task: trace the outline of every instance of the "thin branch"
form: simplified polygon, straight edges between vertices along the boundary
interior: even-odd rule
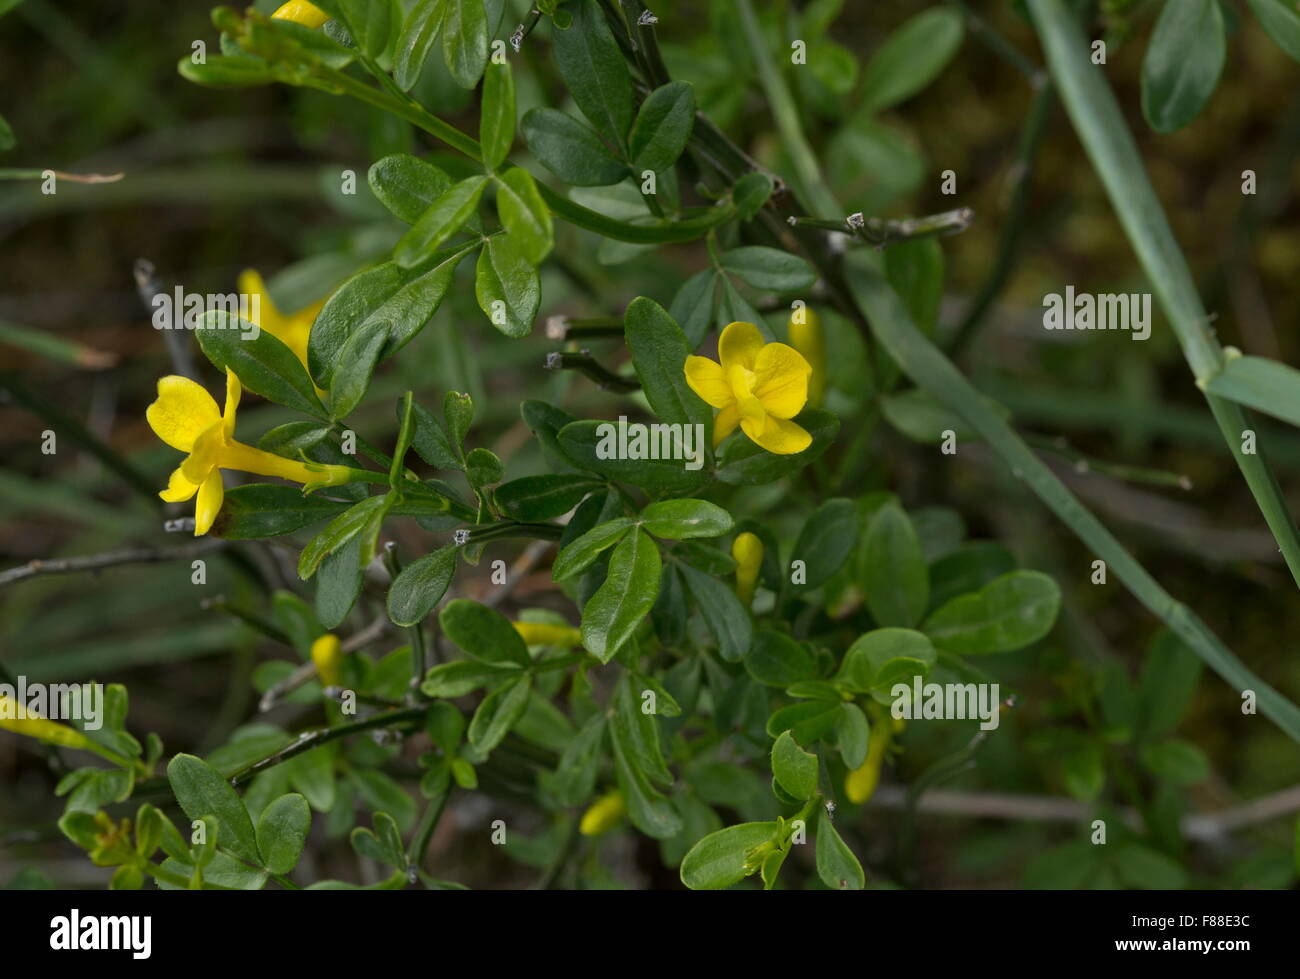
[[[22,580],[41,575],[73,573],[88,571],[97,571],[110,567],[134,564],[158,563],[188,558],[224,547],[229,542],[216,538],[205,538],[194,543],[172,548],[133,548],[93,555],[56,559],[34,559],[25,564],[0,572],[0,587]]]

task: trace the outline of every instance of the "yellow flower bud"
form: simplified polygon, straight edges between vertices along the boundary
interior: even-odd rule
[[[861,767],[849,773],[845,783],[845,793],[850,802],[857,804],[865,802],[873,795],[878,783],[885,751],[891,739],[891,731],[889,726],[881,721],[872,726],[866,759]]]
[[[589,836],[597,836],[613,828],[620,820],[626,811],[623,799],[620,792],[616,790],[601,797],[591,804],[582,817],[579,828],[582,835]]]
[[[742,604],[748,607],[752,602],[756,588],[763,555],[763,543],[754,533],[744,532],[735,537],[732,547],[732,554],[737,563],[736,574],[736,593]]]
[[[341,680],[343,655],[338,637],[331,633],[327,633],[314,640],[311,649],[311,657],[323,687],[337,686],[341,684]]]
[[[306,0],[290,0],[277,9],[272,15],[272,19],[282,19],[292,21],[313,29],[318,28],[330,19],[329,15]]]
[[[0,728],[57,745],[65,747],[91,750],[91,742],[79,731],[67,725],[33,715],[22,703],[10,697],[0,696]]]
[[[516,621],[511,623],[517,632],[528,645],[562,646],[571,647],[581,642],[581,634],[579,630],[570,626],[531,622]]]
[[[801,306],[792,311],[789,323],[790,345],[800,353],[812,368],[808,383],[808,404],[815,407],[820,405],[825,390],[826,362],[822,327],[817,313],[807,306]]]

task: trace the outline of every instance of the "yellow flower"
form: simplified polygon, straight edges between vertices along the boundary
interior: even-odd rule
[[[762,448],[775,454],[800,453],[812,443],[810,434],[792,421],[807,402],[810,366],[800,353],[786,344],[765,342],[757,327],[751,323],[733,322],[724,329],[719,340],[720,364],[701,356],[689,356],[685,363],[685,376],[690,387],[706,402],[719,410],[714,422],[714,443],[715,447],[739,425],[744,433]]]
[[[272,14],[272,18],[290,20],[313,29],[317,28],[330,19],[329,15],[306,0],[290,0],[281,6]]]
[[[0,696],[0,728],[57,745],[65,747],[91,750],[91,742],[79,731],[67,725],[33,715],[22,703],[10,697]]]
[[[353,478],[349,467],[295,461],[240,443],[234,439],[235,418],[242,385],[234,372],[228,372],[224,413],[219,411],[213,398],[201,385],[183,376],[170,375],[158,381],[158,399],[147,408],[146,418],[159,439],[189,455],[171,475],[167,489],[159,494],[167,502],[182,502],[196,495],[195,536],[207,534],[225,498],[220,469],[238,470],[309,484],[306,489],[345,484]]]
[[[809,379],[808,402],[815,407],[821,404],[825,387],[826,362],[822,327],[817,313],[807,306],[799,306],[792,312],[789,323],[789,332],[790,344],[807,360],[811,367],[811,374]]]
[[[571,647],[581,642],[581,632],[574,627],[542,623],[516,621],[511,624],[528,645],[562,646]]]
[[[342,665],[343,655],[339,638],[330,632],[315,639],[311,647],[310,654],[317,671],[320,682],[323,687],[340,686],[342,677]]]
[[[736,536],[732,546],[732,555],[736,562],[736,593],[742,604],[748,607],[753,600],[763,556],[763,543],[754,533],[744,532]]]
[[[592,803],[582,816],[579,827],[581,835],[590,836],[597,836],[613,828],[623,816],[626,810],[621,793],[616,790],[603,796]]]
[[[256,297],[258,314],[252,318],[252,322],[285,344],[298,358],[306,369],[308,360],[308,343],[311,329],[324,304],[325,299],[289,315],[281,313],[273,302],[261,276],[256,270],[248,269],[240,274],[238,286],[240,294],[251,298]],[[286,3],[286,7],[298,5]],[[310,3],[299,6],[311,7]]]

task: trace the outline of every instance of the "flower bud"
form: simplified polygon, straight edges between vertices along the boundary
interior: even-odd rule
[[[341,682],[343,655],[338,637],[331,633],[327,633],[314,640],[311,649],[311,658],[316,667],[317,673],[322,687],[339,686]]]
[[[313,29],[318,28],[330,19],[328,14],[306,0],[290,0],[278,8],[272,15],[272,19],[280,19],[292,21]]]
[[[826,362],[822,328],[818,315],[809,306],[799,306],[793,310],[789,323],[790,344],[801,354],[812,368],[808,383],[808,405],[815,407],[820,406],[825,390]]]
[[[84,749],[90,749],[91,742],[81,732],[67,725],[36,716],[21,703],[9,697],[0,696],[0,728],[19,734],[64,747]]]
[[[736,562],[736,593],[742,604],[748,607],[752,602],[756,588],[763,557],[763,543],[754,533],[744,532],[735,537],[732,547],[732,555]]]
[[[845,793],[851,803],[860,804],[867,801],[874,793],[878,784],[883,758],[891,737],[890,727],[886,723],[878,722],[872,726],[866,759],[861,767],[849,773],[845,782]]]
[[[570,647],[581,642],[581,634],[579,630],[570,626],[544,623],[516,621],[511,624],[527,645],[561,646]]]
[[[597,836],[613,828],[623,816],[626,811],[621,793],[616,790],[601,797],[591,804],[582,817],[579,828],[582,835],[589,836]]]

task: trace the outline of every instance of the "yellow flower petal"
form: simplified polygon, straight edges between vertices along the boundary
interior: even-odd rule
[[[765,343],[762,333],[754,324],[743,322],[732,322],[723,331],[719,340],[719,358],[724,369],[729,369],[735,363],[752,370],[759,352]]]
[[[789,326],[789,343],[805,357],[812,369],[809,381],[809,401],[814,407],[819,405],[825,390],[826,372],[826,361],[823,331],[818,314],[809,307],[799,307],[791,315]]]
[[[90,743],[88,738],[79,731],[67,725],[41,717],[28,710],[26,704],[13,698],[0,695],[0,728],[57,745],[73,748],[86,748]]]
[[[330,19],[329,15],[306,0],[290,0],[281,6],[272,14],[272,18],[290,20],[313,29],[318,28]]]
[[[790,421],[768,416],[762,424],[757,424],[746,418],[741,420],[742,431],[763,449],[774,454],[794,454],[802,451],[810,445],[812,440],[811,435],[800,426]]]
[[[224,423],[219,419],[195,439],[191,452],[181,464],[180,469],[184,478],[191,483],[200,486],[206,481],[209,475],[219,464],[224,444]]]
[[[174,448],[187,452],[191,450],[198,436],[221,418],[216,402],[203,387],[191,379],[175,375],[160,378],[157,385],[158,397],[146,410],[146,419],[159,438]]]
[[[614,827],[626,812],[626,807],[620,792],[616,790],[596,800],[583,814],[579,828],[582,835],[589,836],[599,835]]]
[[[734,401],[731,386],[728,384],[721,365],[705,357],[691,355],[686,358],[684,370],[687,382],[693,391],[710,406],[721,409],[726,407]]]
[[[240,275],[239,286],[241,294],[257,298],[257,315],[250,314],[254,323],[289,347],[306,368],[308,346],[311,328],[324,303],[323,299],[295,313],[286,315],[281,312],[272,300],[262,277],[256,270],[247,269]]]
[[[183,467],[179,467],[171,473],[167,489],[158,494],[166,502],[183,502],[192,498],[199,489],[199,485],[191,482],[184,474]]]
[[[221,472],[214,469],[204,481],[198,491],[195,513],[195,536],[202,536],[208,532],[221,508],[224,498],[224,489]]]
[[[222,417],[224,438],[228,441],[233,438],[235,428],[236,414],[241,397],[242,387],[240,381],[233,371],[227,369],[227,378],[225,403]]]
[[[804,357],[793,348],[781,343],[769,343],[762,348],[756,358],[752,391],[767,413],[781,419],[792,419],[802,410],[808,399],[808,385],[812,369]]]
[[[739,406],[734,403],[722,409],[714,419],[713,444],[715,449],[733,432],[740,422]]]

